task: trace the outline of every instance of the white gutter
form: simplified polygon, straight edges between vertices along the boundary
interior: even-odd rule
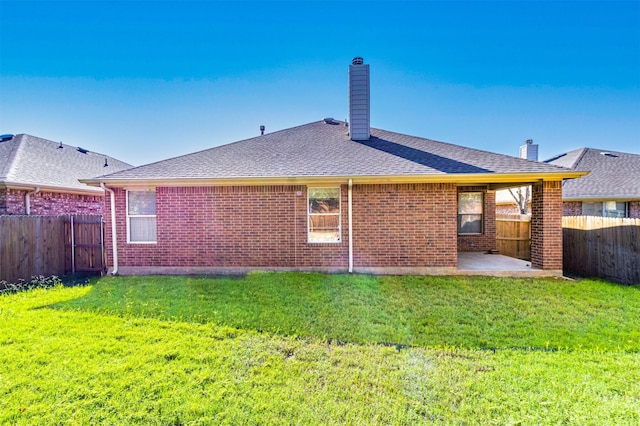
[[[252,185],[327,184],[340,184],[346,179],[352,179],[358,184],[363,183],[386,184],[399,183],[451,183],[471,185],[475,184],[500,183],[514,184],[510,186],[520,186],[550,180],[558,180],[578,178],[589,173],[587,172],[568,171],[554,172],[499,173],[449,174],[444,173],[415,175],[368,175],[300,176],[282,176],[278,177],[268,176],[243,176],[224,178],[141,178],[119,179],[111,178],[103,180],[113,187],[150,186],[176,187],[183,186],[219,186]],[[103,181],[92,179],[78,179],[81,183],[98,186]]]
[[[118,259],[117,244],[116,225],[115,198],[115,194],[113,190],[105,186],[102,181],[99,186],[104,190],[110,193],[110,200],[111,222],[112,243],[113,265],[112,275],[116,275],[118,271]]]
[[[30,199],[31,195],[34,195],[40,192],[40,187],[34,187],[36,188],[32,191],[28,192],[25,195],[25,207],[26,215],[30,215]]]
[[[72,194],[83,195],[98,196],[104,193],[99,188],[86,185],[86,189],[74,187],[60,186],[46,185],[38,185],[40,192],[49,192],[60,193],[62,192]],[[7,181],[0,182],[0,188],[14,189],[19,190],[34,190],[34,184],[26,184]]]
[[[348,184],[348,225],[349,229],[348,233],[349,245],[349,267],[348,272],[351,273],[353,272],[353,249],[352,226],[352,179],[349,179]]]

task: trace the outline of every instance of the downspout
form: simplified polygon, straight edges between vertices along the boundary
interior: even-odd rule
[[[352,179],[349,179],[348,184],[348,225],[349,229],[348,233],[349,243],[349,265],[348,272],[351,273],[353,272],[353,249],[352,226]]]
[[[112,243],[113,265],[112,275],[116,275],[118,271],[118,261],[117,242],[116,227],[115,196],[115,192],[111,189],[106,187],[102,181],[100,185],[103,190],[104,190],[110,193],[110,203],[111,221]]]
[[[30,199],[31,195],[34,195],[40,192],[40,187],[34,187],[36,188],[32,191],[25,194],[25,207],[26,215],[30,215]]]

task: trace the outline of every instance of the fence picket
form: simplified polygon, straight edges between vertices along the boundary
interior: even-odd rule
[[[530,217],[525,215],[518,215],[498,214],[496,217],[496,242],[499,253],[503,255],[527,260],[531,260],[531,234]]]

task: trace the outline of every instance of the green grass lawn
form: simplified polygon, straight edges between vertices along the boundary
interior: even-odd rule
[[[382,277],[283,273],[254,273],[242,278],[133,277],[103,278],[83,287],[40,289],[0,297],[0,424],[304,424],[523,424],[640,425],[640,288],[621,286],[598,280],[514,279],[467,277]]]

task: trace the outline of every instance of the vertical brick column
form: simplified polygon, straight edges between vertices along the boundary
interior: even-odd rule
[[[531,260],[534,267],[547,270],[562,270],[562,181],[542,181],[544,182],[532,185],[532,195],[531,208],[532,212],[531,225]]]

